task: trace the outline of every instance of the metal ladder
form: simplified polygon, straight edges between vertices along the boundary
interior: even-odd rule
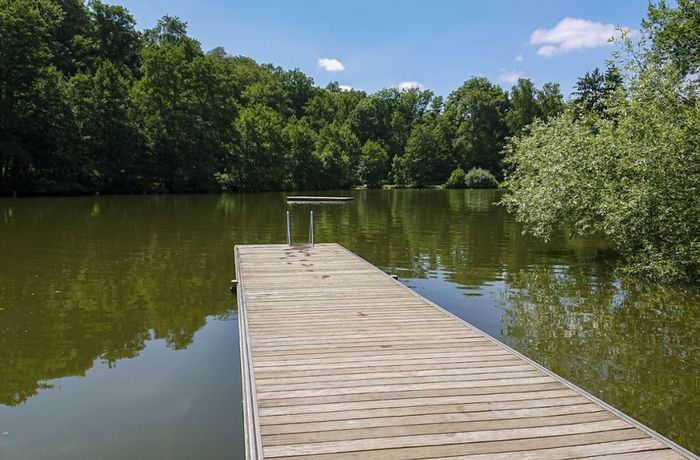
[[[314,215],[313,211],[314,210],[310,211],[309,236],[309,240],[308,244],[313,247],[315,245],[314,240]],[[287,242],[287,246],[292,246],[291,235],[291,231],[290,212],[286,210],[286,220]]]

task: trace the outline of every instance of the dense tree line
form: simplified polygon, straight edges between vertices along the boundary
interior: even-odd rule
[[[167,192],[341,188],[364,184],[374,187],[389,183],[417,186],[444,183],[454,169],[483,168],[500,177],[502,172],[501,152],[507,138],[521,130],[537,118],[546,119],[560,112],[564,104],[558,85],[549,83],[538,89],[528,80],[520,80],[510,93],[484,78],[471,78],[445,99],[428,90],[387,88],[370,95],[360,91],[342,91],[336,82],[322,89],[300,70],[286,70],[241,56],[230,56],[221,47],[205,52],[178,18],[164,16],[153,28],[140,32],[127,9],[92,0],[0,0],[0,194]]]
[[[572,106],[547,122],[536,121],[523,136],[515,136],[505,150],[509,172],[505,185],[509,192],[504,201],[531,233],[545,237],[564,224],[574,235],[601,234],[614,243],[624,258],[629,271],[664,280],[700,280],[700,51],[700,2],[696,0],[679,0],[673,7],[662,1],[650,5],[637,40],[624,36],[616,67],[611,66],[605,74],[595,70],[580,79]]]

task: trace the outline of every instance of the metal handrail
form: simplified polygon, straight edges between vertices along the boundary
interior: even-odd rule
[[[313,211],[310,211],[310,217],[309,238],[309,243],[313,248],[314,244],[314,216]]]
[[[313,211],[310,211],[309,236],[309,245],[313,247],[315,245],[314,234],[314,216]],[[287,245],[292,247],[291,232],[291,227],[290,212],[286,210],[286,225]]]
[[[286,213],[286,220],[287,240],[287,245],[291,247],[291,230],[290,217],[290,213],[288,210]]]

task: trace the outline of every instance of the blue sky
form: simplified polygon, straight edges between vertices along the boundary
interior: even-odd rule
[[[415,82],[445,96],[471,76],[484,76],[508,89],[519,75],[530,78],[539,86],[548,81],[559,82],[566,97],[577,77],[597,66],[603,66],[614,47],[604,43],[615,25],[637,30],[646,12],[647,2],[642,0],[595,0],[563,1],[551,0],[507,1],[503,0],[359,1],[347,2],[298,0],[294,1],[172,0],[111,0],[127,7],[134,16],[140,29],[152,27],[161,15],[176,15],[188,23],[189,34],[200,41],[205,51],[222,45],[229,54],[250,56],[259,62],[300,69],[310,75],[319,86],[335,80],[344,85],[372,92],[385,87]]]

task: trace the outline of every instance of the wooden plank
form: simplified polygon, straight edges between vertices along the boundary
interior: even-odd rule
[[[329,374],[324,373],[320,375],[302,377],[294,376],[285,376],[276,374],[267,378],[258,375],[256,379],[259,387],[266,384],[277,385],[304,384],[310,383],[349,382],[357,383],[366,380],[373,380],[376,384],[378,379],[391,379],[416,378],[422,377],[427,378],[449,376],[453,377],[468,378],[479,376],[495,373],[506,373],[522,371],[531,371],[532,368],[516,361],[512,366],[501,366],[466,368],[460,367],[453,369],[433,369],[422,371],[418,371],[410,369],[398,372],[369,372],[346,374]]]
[[[391,356],[376,354],[358,357],[349,356],[339,357],[332,357],[333,364],[350,363],[356,363],[360,361],[364,363],[379,362],[386,362],[388,359],[421,361],[444,358],[456,358],[502,356],[508,354],[503,350],[490,348],[485,350],[443,350],[427,353],[410,353],[406,352],[398,354],[391,353]],[[255,367],[286,365],[300,366],[328,362],[329,358],[325,356],[302,358],[293,358],[281,357],[274,359],[263,359],[262,357],[255,360]]]
[[[351,340],[345,339],[340,340],[331,338],[329,339],[312,341],[310,340],[298,340],[280,344],[274,341],[261,339],[252,341],[257,350],[266,351],[278,351],[294,350],[317,349],[323,347],[343,349],[347,350],[361,348],[380,346],[385,348],[395,346],[409,346],[412,348],[418,346],[428,346],[437,344],[458,345],[472,344],[480,342],[485,343],[489,342],[481,337],[445,337],[441,340],[433,336],[421,337],[412,336],[413,340],[410,342],[389,338],[355,338]]]
[[[259,398],[259,407],[304,406],[359,403],[374,403],[378,401],[382,403],[390,403],[396,400],[408,401],[423,398],[434,398],[460,396],[491,395],[497,393],[508,394],[516,392],[531,392],[557,389],[559,384],[555,383],[541,383],[495,386],[486,385],[482,386],[473,386],[468,388],[457,386],[453,388],[441,389],[408,390],[402,389],[395,391],[383,391],[334,395],[295,397],[284,396],[279,398]]]
[[[500,355],[478,356],[463,356],[434,358],[430,360],[403,358],[394,358],[389,361],[374,361],[368,362],[364,361],[342,362],[320,361],[316,363],[312,364],[299,365],[295,364],[284,364],[265,366],[259,366],[255,362],[256,373],[271,372],[279,369],[283,369],[287,371],[313,371],[331,369],[349,369],[383,367],[388,368],[411,366],[416,369],[429,368],[433,368],[437,366],[441,368],[446,368],[450,365],[454,366],[469,363],[497,363],[511,360],[512,356],[505,354]]]
[[[298,405],[293,407],[281,406],[260,407],[260,415],[286,415],[292,413],[301,414],[308,413],[374,409],[379,408],[396,408],[425,405],[466,404],[477,402],[493,402],[548,398],[554,398],[577,395],[574,391],[566,389],[514,392],[458,395],[403,398],[401,399],[383,399],[336,403],[325,403]]]
[[[320,459],[398,459],[459,458],[477,460],[518,459],[611,458],[698,458],[423,298],[337,244],[311,246],[257,245],[235,247],[243,376],[246,459],[268,458]]]
[[[658,453],[658,449],[665,449],[665,446],[656,440],[650,439],[634,439],[623,441],[614,441],[603,443],[579,445],[568,447],[564,447],[544,449],[525,450],[514,452],[487,454],[480,454],[461,456],[452,456],[449,460],[512,460],[516,456],[518,460],[561,460],[575,458],[590,458],[594,455],[605,455],[623,452],[632,453],[653,451]]]
[[[503,386],[537,384],[542,383],[550,383],[554,380],[547,376],[538,375],[532,377],[493,379],[483,381],[479,380],[466,381],[447,381],[423,383],[406,383],[330,388],[323,388],[317,389],[309,388],[298,390],[293,389],[280,391],[258,391],[258,399],[268,399],[283,398],[287,399],[307,397],[335,396],[365,393],[402,392],[425,390],[435,391],[439,395],[439,390],[484,387],[490,388]]]
[[[444,414],[463,414],[491,412],[505,410],[515,410],[535,408],[553,408],[565,406],[579,406],[589,403],[584,399],[577,395],[552,398],[530,399],[519,399],[496,402],[490,402],[434,404],[427,403],[415,406],[350,410],[342,410],[326,412],[298,413],[292,408],[288,414],[278,415],[261,415],[261,425],[297,424],[301,426],[315,422],[364,420],[370,418],[375,419],[429,415],[438,419]]]
[[[389,365],[380,364],[353,366],[354,362],[340,367],[331,367],[327,365],[322,365],[311,369],[285,368],[281,367],[275,368],[262,368],[257,371],[258,378],[297,377],[338,376],[345,378],[350,374],[360,376],[365,373],[388,372],[397,372],[404,373],[413,371],[446,372],[456,369],[464,369],[465,374],[470,369],[503,366],[522,365],[522,362],[508,355],[497,357],[489,357],[488,361],[481,360],[462,362],[453,362],[438,364],[429,363],[404,365],[395,362]]]
[[[652,451],[627,453],[610,454],[599,456],[585,457],[590,460],[675,460],[681,458],[677,453],[670,451],[662,445],[660,448]]]
[[[431,384],[441,382],[467,382],[487,380],[492,381],[499,378],[503,379],[518,378],[541,377],[542,375],[539,371],[526,368],[526,369],[515,372],[502,372],[490,374],[456,375],[439,375],[415,377],[393,377],[384,379],[374,378],[368,376],[363,379],[350,379],[330,381],[325,381],[293,383],[288,383],[288,379],[280,379],[276,381],[266,382],[257,379],[257,387],[259,392],[284,391],[307,389],[352,388],[359,388],[365,386],[368,382],[377,385]]]
[[[612,414],[604,411],[579,414],[554,415],[546,417],[541,416],[512,419],[482,420],[477,421],[429,423],[410,425],[403,424],[373,427],[351,428],[343,428],[335,430],[299,433],[275,434],[263,435],[263,443],[267,446],[277,446],[318,442],[344,441],[432,434],[457,433],[490,430],[502,430],[512,428],[535,428],[549,426],[575,424],[613,420]]]
[[[450,345],[448,341],[444,345],[438,344],[431,346],[416,346],[409,343],[404,345],[396,346],[383,346],[356,348],[342,349],[327,347],[321,349],[293,350],[286,351],[274,350],[270,351],[264,350],[255,350],[253,354],[261,359],[277,357],[284,359],[288,356],[294,356],[306,359],[320,358],[329,359],[338,359],[344,357],[362,358],[367,357],[385,357],[395,355],[409,355],[420,352],[421,356],[431,353],[443,355],[444,349]],[[485,352],[501,351],[487,343],[483,347],[478,343],[464,348],[471,353],[480,351]],[[457,345],[452,344],[452,348],[459,349],[461,344]]]
[[[603,421],[614,419],[613,415],[605,411],[588,413],[547,416],[541,416],[526,418],[479,421],[428,423],[411,425],[397,425],[373,427],[347,428],[341,428],[334,430],[315,432],[311,431],[296,433],[263,435],[263,443],[267,446],[275,446],[336,441],[341,441],[434,434],[457,433],[490,430],[499,430],[521,428],[533,428],[557,425],[564,425]]]
[[[605,410],[592,403],[519,409],[487,410],[472,412],[457,412],[435,413],[416,415],[388,416],[369,418],[355,418],[315,422],[302,422],[296,420],[292,423],[280,424],[270,424],[267,419],[261,419],[261,431],[263,436],[277,434],[306,433],[363,428],[393,426],[424,425],[431,423],[441,423],[492,421],[537,417],[547,417],[563,415],[601,412],[608,414]]]
[[[534,439],[542,437],[575,434],[612,431],[629,428],[628,424],[621,420],[613,420],[598,422],[580,423],[569,425],[552,426],[529,428],[519,428],[496,430],[471,431],[456,433],[449,433],[373,438],[298,444],[279,446],[264,445],[265,456],[272,458],[282,456],[320,454],[357,451],[389,449],[407,447],[442,446],[452,444],[471,443],[520,439]]]
[[[538,448],[554,448],[568,446],[581,446],[596,443],[640,439],[646,436],[637,429],[628,429],[605,432],[585,433],[560,436],[551,436],[534,439],[499,440],[475,443],[466,443],[435,446],[426,446],[366,451],[356,451],[339,453],[312,455],[304,455],[289,457],[276,457],[282,459],[307,460],[360,460],[370,458],[374,460],[402,460],[433,459],[438,458],[451,460],[462,455],[492,452],[506,453],[509,460],[519,460],[520,452]]]

